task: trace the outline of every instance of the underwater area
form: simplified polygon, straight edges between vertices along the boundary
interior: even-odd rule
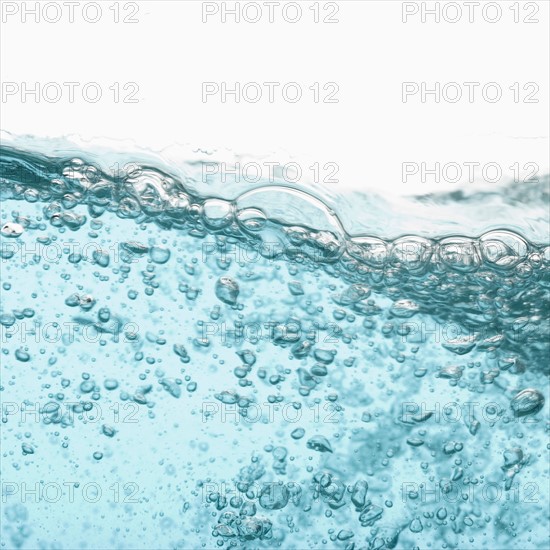
[[[181,173],[137,153],[118,158],[88,151],[49,151],[4,145],[0,150],[1,246],[1,548],[44,549],[128,548],[197,549],[203,548],[384,550],[389,549],[547,549],[550,545],[549,455],[550,247],[548,208],[550,180],[501,188],[497,193],[454,193],[410,198],[416,208],[397,211],[369,196],[325,198],[282,181],[243,185],[234,197],[225,196],[218,180],[202,186],[200,162],[189,162]],[[417,211],[434,213],[420,231]],[[495,209],[499,218],[477,216]]]

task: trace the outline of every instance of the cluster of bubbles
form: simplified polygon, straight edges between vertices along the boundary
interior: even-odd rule
[[[49,165],[47,158],[40,164],[26,162],[25,154],[9,151],[4,154],[1,167],[3,197],[48,202],[44,212],[53,226],[63,225],[74,231],[85,223],[85,217],[69,210],[80,204],[87,205],[90,216],[96,218],[108,209],[120,217],[133,219],[138,223],[153,222],[163,227],[181,230],[198,239],[214,234],[219,251],[235,243],[244,243],[269,260],[280,258],[324,268],[328,273],[388,294],[397,301],[404,294],[408,300],[395,304],[393,311],[395,316],[408,318],[420,312],[460,321],[474,338],[457,344],[457,350],[464,346],[486,349],[502,346],[514,353],[520,353],[527,339],[546,334],[550,331],[547,312],[550,307],[548,288],[550,281],[550,245],[529,242],[520,235],[505,229],[489,231],[477,238],[456,235],[435,239],[409,235],[390,241],[373,236],[351,236],[346,234],[336,214],[318,199],[305,192],[287,187],[272,185],[246,192],[232,201],[195,196],[182,182],[158,169],[133,163],[125,170],[110,177],[95,166],[77,158]],[[225,303],[234,303],[238,294],[238,284],[221,279],[216,291]],[[17,237],[24,229],[19,223],[6,223],[1,232],[5,237]],[[355,306],[361,312],[362,295],[353,295],[342,297],[342,305]],[[291,224],[297,217],[281,206],[289,204],[312,226]],[[150,252],[157,263],[166,263],[171,251],[157,249]],[[549,348],[545,347],[526,359],[539,366]],[[99,265],[106,265],[110,259],[98,252],[95,259]],[[133,255],[148,252],[133,248]],[[472,309],[476,310],[463,315],[463,308]]]

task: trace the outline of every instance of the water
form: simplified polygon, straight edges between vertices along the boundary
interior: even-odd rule
[[[249,186],[233,196],[219,181],[202,185],[199,163],[188,163],[185,176],[145,157],[127,155],[111,170],[112,154],[58,150],[46,141],[47,157],[33,148],[7,146],[2,149],[1,273],[2,277],[1,454],[3,548],[203,548],[466,549],[549,548],[549,449],[548,395],[550,242],[547,216],[548,178],[521,194],[512,186],[497,194],[458,193],[414,200],[416,210],[393,210],[381,198],[315,197],[309,188],[279,184]],[[421,226],[417,213],[424,208],[432,213]]]

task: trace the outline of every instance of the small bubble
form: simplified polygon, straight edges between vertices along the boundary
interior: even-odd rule
[[[332,448],[330,444],[326,438],[322,436],[318,435],[309,439],[306,444],[308,448],[320,452],[328,452],[333,453]]]
[[[153,246],[149,251],[149,255],[152,261],[157,264],[165,264],[170,259],[171,253],[169,249],[163,247]]]
[[[104,387],[108,390],[115,390],[119,385],[118,381],[115,379],[106,379],[104,382]]]
[[[24,230],[23,226],[17,223],[13,222],[8,222],[3,225],[0,232],[3,236],[11,238],[16,238],[22,235]]]
[[[21,349],[17,349],[15,352],[15,356],[19,361],[24,362],[28,362],[30,359],[30,354],[25,351]]]
[[[215,289],[215,293],[218,299],[225,303],[229,305],[235,305],[240,291],[237,282],[229,277],[222,277],[216,282]]]
[[[22,446],[22,451],[23,455],[27,455],[34,454],[34,449],[31,445],[27,443],[23,443]]]

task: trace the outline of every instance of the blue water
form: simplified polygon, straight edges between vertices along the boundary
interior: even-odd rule
[[[548,178],[519,191],[514,185],[492,193],[463,192],[412,198],[406,209],[373,195],[319,197],[308,188],[275,182],[236,189],[200,178],[200,163],[189,163],[184,174],[138,154],[121,154],[112,170],[113,154],[59,149],[45,141],[40,147],[3,146],[0,165],[2,207],[1,254],[1,547],[37,549],[112,548],[130,549],[269,548],[296,549],[545,549],[549,547],[549,418],[548,414],[550,243],[548,232]]]

